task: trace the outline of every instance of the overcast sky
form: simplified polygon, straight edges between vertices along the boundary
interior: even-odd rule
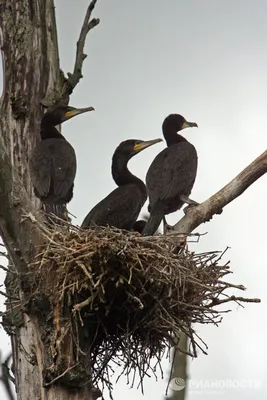
[[[145,140],[161,136],[161,122],[170,113],[180,113],[187,119],[198,123],[199,128],[187,130],[183,133],[197,148],[199,159],[198,175],[191,197],[201,202],[221,188],[267,148],[267,0],[180,0],[134,0],[98,0],[94,15],[102,21],[89,35],[86,46],[88,57],[84,62],[83,79],[72,96],[70,104],[74,106],[94,106],[96,111],[73,119],[64,125],[63,132],[76,150],[78,168],[74,196],[69,209],[77,218],[76,223],[80,223],[89,210],[115,187],[110,171],[111,157],[117,145],[123,140],[133,138]],[[226,315],[218,328],[211,326],[195,326],[197,331],[208,345],[208,356],[199,353],[199,357],[189,362],[191,382],[187,400],[228,399],[262,400],[267,397],[267,344],[266,337],[267,307],[266,228],[267,176],[264,176],[209,223],[198,228],[198,232],[209,232],[197,245],[190,246],[195,251],[224,250],[226,246],[230,246],[225,259],[230,259],[233,273],[231,281],[247,287],[246,297],[261,297],[262,304],[250,304],[244,309],[234,305],[232,313]],[[89,0],[55,0],[61,67],[65,72],[72,71],[77,39]],[[119,400],[163,399],[167,375],[166,380],[156,382],[153,378],[145,380],[145,395],[134,389],[129,389],[123,380],[115,386],[114,399]],[[137,155],[130,163],[131,171],[144,180],[147,170],[154,157],[166,144],[162,142]],[[11,349],[1,327],[0,335],[4,355]],[[183,214],[181,210],[168,218],[168,223],[175,223]],[[205,387],[201,393],[194,393],[194,386],[202,383]],[[239,388],[223,389],[229,380]],[[243,388],[251,382],[259,387],[255,390]],[[0,386],[0,398],[4,398]],[[165,368],[168,372],[168,364],[164,362]],[[208,387],[213,385],[211,394]]]

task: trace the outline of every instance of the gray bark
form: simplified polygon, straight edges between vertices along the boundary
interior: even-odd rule
[[[3,323],[11,336],[14,370],[18,400],[34,400],[38,399],[55,400],[78,400],[94,398],[90,385],[78,386],[71,391],[63,381],[46,387],[48,343],[44,343],[42,321],[35,312],[30,312],[27,308],[27,276],[28,266],[35,256],[36,248],[42,241],[38,228],[27,216],[30,213],[39,217],[37,212],[39,205],[34,197],[29,172],[28,162],[31,151],[39,137],[39,123],[44,110],[43,105],[47,106],[59,102],[68,104],[70,94],[81,77],[81,65],[85,57],[78,61],[79,76],[75,73],[68,75],[74,82],[66,79],[60,69],[55,17],[53,0],[0,0],[0,13],[1,47],[4,71],[4,88],[0,104],[0,232],[11,259],[12,269],[6,277],[7,295],[20,297],[20,302],[9,301],[7,313]],[[88,22],[96,1],[92,1],[87,11]],[[86,31],[84,39],[89,30],[98,24],[99,20],[94,19]],[[83,51],[84,42],[78,52]]]
[[[188,341],[186,336],[182,333],[180,333],[179,338],[177,341],[179,349],[183,350],[182,351],[176,350],[173,362],[173,368],[171,376],[171,379],[180,378],[184,380],[184,382],[187,382],[188,377],[187,372],[187,357],[186,352],[188,352]],[[173,400],[183,400],[186,398],[187,388],[186,386],[184,389],[180,390],[172,390],[172,393],[170,397]]]

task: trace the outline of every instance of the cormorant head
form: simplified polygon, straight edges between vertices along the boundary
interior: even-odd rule
[[[120,155],[118,154],[125,156],[125,158],[129,159],[141,151],[157,143],[162,141],[162,139],[157,139],[146,141],[132,139],[121,142],[120,144],[115,151],[114,155],[115,157],[115,154]]]
[[[163,123],[162,127],[163,131],[168,131],[177,132],[189,127],[197,127],[199,126],[195,123],[186,121],[184,117],[178,114],[171,114],[167,117],[166,117]]]
[[[48,122],[48,120],[50,124],[55,126],[60,124],[68,120],[77,115],[84,113],[84,112],[93,111],[94,109],[93,107],[81,108],[77,108],[65,105],[55,105],[57,106],[49,107],[47,111],[43,117],[42,121]]]

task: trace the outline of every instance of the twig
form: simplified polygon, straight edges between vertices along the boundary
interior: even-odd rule
[[[87,299],[80,303],[73,306],[73,312],[75,312],[79,311],[83,308],[90,304],[91,300],[91,298],[87,298]]]
[[[7,258],[9,261],[9,257],[7,253],[5,252],[0,251],[0,256]]]
[[[7,299],[19,301],[21,300],[17,297],[10,296],[5,293],[6,292],[0,291],[0,295],[1,295],[7,298]]]
[[[224,207],[238,197],[250,186],[258,179],[267,172],[267,151],[265,151],[239,174],[228,184],[223,188],[204,202],[197,206],[189,208],[187,213],[173,228],[176,234],[189,234],[202,223],[210,219],[213,215],[217,213]]]
[[[6,272],[9,272],[9,269],[6,267],[2,265],[0,265],[0,269],[1,269]]]
[[[87,56],[84,52],[84,48],[87,35],[89,31],[99,24],[100,20],[97,18],[93,18],[90,22],[91,15],[97,1],[98,0],[92,0],[88,7],[81,30],[79,38],[77,43],[76,56],[73,73],[68,73],[68,82],[70,87],[69,90],[69,94],[71,94],[73,90],[78,83],[82,76],[82,70],[83,62]]]
[[[208,307],[212,307],[223,304],[225,303],[234,301],[237,302],[239,301],[249,303],[259,303],[262,301],[258,298],[247,298],[232,296],[229,297],[225,299],[219,299],[215,298],[206,306]]]
[[[77,363],[72,366],[67,368],[63,373],[57,376],[57,377],[50,381],[44,384],[45,387],[49,387],[50,386],[64,376],[69,372],[78,366],[79,363]]]
[[[10,381],[14,384],[15,384],[15,379],[10,375],[9,370],[8,364],[12,356],[12,354],[10,354],[2,364],[1,362],[2,375],[1,373],[0,379],[2,382],[5,388],[9,400],[15,400],[13,393],[11,388]]]

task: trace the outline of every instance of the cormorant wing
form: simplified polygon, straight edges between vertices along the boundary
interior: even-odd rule
[[[34,149],[31,156],[30,161],[30,169],[33,186],[38,193],[40,197],[46,197],[49,193],[51,182],[51,177],[50,173],[51,167],[51,160],[52,158],[50,153],[46,151],[46,146],[44,146],[44,142],[40,142]]]
[[[48,196],[52,188],[52,195],[57,198],[64,200],[73,184],[76,173],[76,158],[74,150],[70,144],[64,139],[56,139],[52,138],[39,142],[33,151],[30,161],[30,166],[32,181],[33,185],[39,196],[44,198]]]
[[[82,224],[82,228],[89,227],[92,223],[101,226],[109,225],[117,228],[131,230],[146,200],[146,198],[134,184],[129,184],[117,188],[114,190],[94,207],[85,218]]]
[[[181,194],[189,195],[195,180],[197,168],[197,153],[194,146],[186,141],[184,142],[180,142],[165,149],[156,156],[148,170],[146,177],[146,183],[149,195],[150,205],[152,205],[159,200],[170,200]]]
[[[62,140],[60,144],[56,150],[53,154],[52,161],[52,166],[53,166],[51,171],[53,183],[53,192],[56,197],[63,199],[65,198],[73,184],[75,178],[77,166],[76,161],[76,157],[75,152],[71,145],[66,141]]]

